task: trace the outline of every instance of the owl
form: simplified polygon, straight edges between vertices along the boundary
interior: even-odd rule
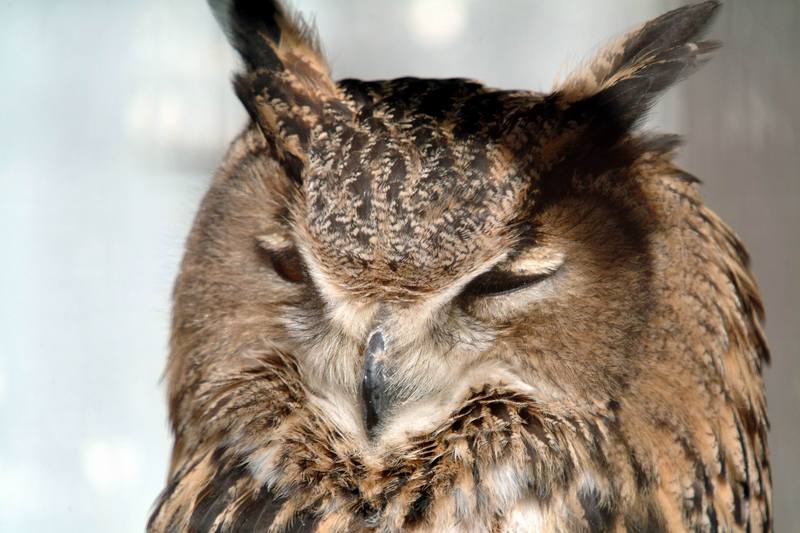
[[[672,162],[679,138],[643,132],[638,126],[659,94],[703,63],[717,44],[701,38],[719,4],[713,0],[678,8],[628,32],[548,93],[494,89],[466,79],[333,80],[311,28],[277,2],[259,0],[211,1],[212,8],[243,63],[233,87],[252,120],[233,142],[199,209],[175,287],[171,345],[166,377],[174,444],[167,482],[147,523],[149,532],[201,531],[340,532],[770,531],[771,494],[763,368],[770,358],[762,329],[763,310],[745,249],[729,227],[701,202],[697,179]]]

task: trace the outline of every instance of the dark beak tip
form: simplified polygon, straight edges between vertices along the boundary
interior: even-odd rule
[[[387,397],[388,377],[382,359],[385,348],[384,338],[380,331],[375,331],[368,339],[364,360],[361,395],[363,404],[364,422],[368,433],[373,439],[375,427],[381,422],[382,417],[388,410],[392,401]]]

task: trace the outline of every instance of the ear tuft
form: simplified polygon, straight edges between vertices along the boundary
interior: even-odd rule
[[[289,14],[280,2],[272,0],[209,0],[209,4],[216,18],[232,45],[244,60],[248,70],[265,69],[279,70],[291,67],[288,60],[301,60],[321,74],[328,75],[328,68],[321,52],[316,34],[312,26],[306,23],[299,15]]]
[[[627,130],[645,115],[659,94],[676,82],[686,77],[705,61],[709,53],[719,47],[718,42],[698,40],[708,26],[721,3],[713,0],[676,9],[644,24],[603,49],[587,67],[569,77],[558,89],[557,93],[560,104],[565,107],[574,106],[583,114],[597,115],[605,121],[612,120],[621,130]]]
[[[237,95],[272,146],[275,157],[282,163],[290,178],[300,184],[303,170],[314,128],[324,120],[323,116],[332,103],[340,112],[338,89],[332,79],[317,42],[313,29],[299,17],[289,15],[280,2],[272,0],[208,0],[213,12],[232,45],[240,53],[246,68],[233,80]]]

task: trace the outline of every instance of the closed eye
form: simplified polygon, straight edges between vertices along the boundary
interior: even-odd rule
[[[525,288],[535,284],[547,278],[552,275],[555,271],[549,271],[527,274],[519,274],[507,271],[495,269],[484,273],[472,280],[463,290],[461,294],[467,296],[491,296],[511,293]]]
[[[269,261],[275,272],[283,280],[293,284],[305,283],[307,277],[304,263],[297,249],[293,247],[289,247],[277,250],[270,249],[263,246],[259,248]]]

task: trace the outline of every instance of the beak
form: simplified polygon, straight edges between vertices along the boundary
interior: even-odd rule
[[[375,431],[389,410],[392,404],[391,397],[388,392],[389,376],[385,365],[386,343],[381,330],[376,330],[369,337],[366,345],[363,372],[361,393],[362,399],[362,412],[365,425],[370,439],[375,438]]]

